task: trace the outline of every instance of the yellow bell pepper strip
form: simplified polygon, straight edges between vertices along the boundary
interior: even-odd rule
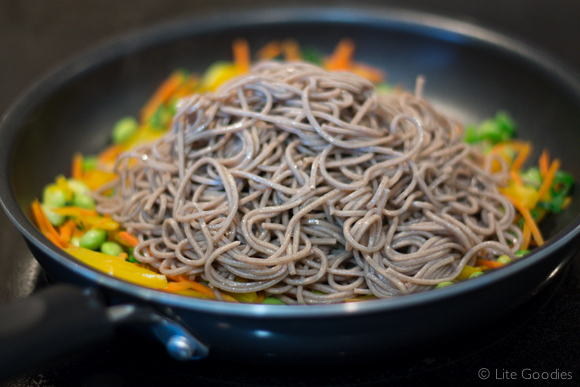
[[[69,187],[67,179],[62,175],[59,175],[56,179],[56,185],[59,189],[65,193],[66,199],[69,202],[73,200],[73,197],[74,193],[70,187]]]
[[[238,293],[228,292],[224,293],[232,297],[238,301],[244,303],[259,303],[258,300],[258,296],[256,292]]]
[[[74,217],[95,216],[98,216],[98,213],[94,210],[90,210],[79,207],[72,206],[68,206],[66,207],[56,208],[52,210],[60,215]]]
[[[535,208],[540,197],[538,191],[532,188],[520,185],[514,181],[509,181],[507,188],[499,188],[499,190],[503,195],[512,199],[528,210]]]
[[[94,170],[85,173],[81,181],[87,185],[91,190],[95,190],[99,188],[103,185],[117,178],[116,174],[99,170]]]
[[[229,62],[219,61],[210,66],[203,75],[200,84],[200,91],[214,91],[222,84],[226,81],[240,74],[238,67],[233,63]]]
[[[80,247],[70,246],[63,249],[69,254],[92,267],[113,276],[130,282],[148,287],[159,289],[164,289],[167,285],[167,279],[164,275],[156,273],[150,270],[142,268],[134,264],[127,262],[119,257],[108,255]]]
[[[480,268],[467,265],[466,264],[458,276],[457,275],[456,280],[464,280],[469,278],[473,273],[479,272],[483,271]]]

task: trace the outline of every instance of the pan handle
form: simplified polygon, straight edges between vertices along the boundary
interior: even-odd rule
[[[107,316],[107,308],[94,291],[83,289],[69,285],[56,285],[26,298],[9,304],[0,309],[0,380],[15,375],[87,345],[112,338],[115,332],[114,323]]]
[[[161,315],[152,308],[130,304],[110,306],[105,305],[96,292],[91,289],[84,289],[70,285],[59,284],[38,292],[27,298],[12,303],[0,308],[0,381],[72,352],[85,346],[110,339],[115,335],[115,326],[126,325],[145,325],[165,346],[170,355],[179,360],[195,360],[205,358],[209,348],[198,340],[176,321]]]

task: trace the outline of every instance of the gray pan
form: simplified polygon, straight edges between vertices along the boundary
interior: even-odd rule
[[[216,60],[230,57],[231,40],[242,35],[255,48],[273,39],[290,37],[328,53],[342,37],[352,37],[357,43],[357,59],[385,69],[390,82],[412,88],[419,73],[427,78],[425,96],[440,108],[463,122],[475,122],[494,115],[498,109],[508,110],[519,124],[519,137],[536,143],[535,158],[544,146],[560,158],[564,167],[579,180],[578,145],[580,141],[580,83],[578,77],[552,59],[531,48],[483,28],[429,15],[381,9],[275,9],[255,12],[235,13],[179,22],[129,36],[82,55],[41,80],[11,107],[0,126],[0,200],[6,212],[23,236],[38,262],[56,281],[64,283],[27,300],[0,309],[0,374],[6,375],[53,356],[112,335],[118,325],[132,324],[163,343],[177,359],[224,358],[240,357],[254,362],[301,363],[335,362],[361,360],[378,353],[384,356],[411,351],[495,320],[530,298],[569,260],[578,247],[580,201],[576,192],[572,205],[564,213],[546,220],[541,227],[549,242],[524,259],[470,281],[442,289],[392,299],[322,306],[284,306],[231,304],[189,298],[140,287],[96,271],[65,254],[46,239],[30,220],[29,204],[56,175],[68,170],[72,152],[95,153],[107,145],[112,124],[120,117],[137,112],[157,85],[174,69],[181,67],[200,72]]]

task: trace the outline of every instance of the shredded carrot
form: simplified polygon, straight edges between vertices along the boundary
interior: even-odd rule
[[[514,180],[515,183],[521,186],[525,185],[524,184],[521,178],[515,169],[510,171],[510,176],[512,180]]]
[[[524,223],[523,230],[523,239],[522,243],[521,250],[527,250],[529,246],[531,238],[531,233],[530,229],[527,224],[528,223]]]
[[[484,266],[491,269],[502,267],[506,264],[503,263],[482,259],[476,259],[476,265],[479,266]]]
[[[282,52],[282,46],[279,40],[273,40],[264,46],[257,52],[256,56],[258,60],[270,60],[275,58],[279,56]]]
[[[125,252],[121,252],[118,257],[124,260],[126,260],[128,258],[128,254]]]
[[[547,172],[543,177],[543,181],[538,193],[540,201],[548,191],[551,186],[558,168],[559,170],[560,163],[559,159],[554,159]]]
[[[256,303],[260,304],[264,301],[265,297],[265,292],[263,291],[258,291],[257,294],[257,298]]]
[[[284,53],[285,59],[288,61],[296,61],[302,59],[302,57],[300,51],[300,47],[298,43],[294,40],[292,39],[286,39],[282,44],[282,49]]]
[[[550,163],[550,155],[548,150],[544,149],[539,159],[539,166],[540,172],[543,178],[548,172],[548,171]]]
[[[190,279],[183,275],[176,276],[166,276],[170,279],[179,283],[188,283],[191,289],[196,291],[210,296],[215,298],[213,291],[209,287],[202,284],[198,282],[190,280]],[[222,292],[219,292],[225,301],[234,302],[238,302],[236,299]],[[176,284],[172,286],[177,286]],[[179,289],[180,291],[184,289]]]
[[[180,291],[184,290],[189,289],[191,288],[191,284],[188,282],[169,282],[164,290],[172,292],[173,291]]]
[[[518,155],[514,161],[511,167],[512,172],[513,171],[519,171],[522,166],[528,157],[530,153],[531,149],[531,147],[530,143],[525,143],[525,144],[519,151]]]
[[[383,71],[377,68],[372,67],[361,63],[355,63],[351,69],[352,72],[374,83],[378,83],[384,81],[385,77]]]
[[[355,48],[355,44],[353,40],[346,38],[339,42],[331,56],[325,61],[325,65],[326,69],[331,70],[349,70],[352,66],[352,59],[354,54]]]
[[[184,80],[183,73],[180,71],[175,71],[162,83],[140,112],[140,118],[142,123],[148,121],[162,104],[166,102],[177,90]]]
[[[526,223],[529,227],[532,235],[538,246],[544,245],[544,241],[540,231],[530,212],[530,210],[526,208],[518,202],[511,197],[506,195],[505,197],[511,202],[522,215]]]
[[[118,234],[120,238],[128,244],[133,247],[138,246],[139,242],[138,238],[134,235],[126,231],[122,231]]]
[[[233,54],[234,62],[240,73],[245,73],[249,71],[251,62],[249,45],[246,39],[239,38],[234,40],[232,48],[233,48]]]
[[[60,239],[66,243],[70,242],[71,236],[72,236],[75,229],[76,229],[76,225],[73,221],[69,219],[63,225],[59,227],[59,233]]]
[[[122,150],[122,146],[118,145],[115,144],[108,147],[101,152],[98,157],[98,161],[105,163],[110,163],[115,161]]]
[[[73,179],[78,180],[82,178],[83,170],[83,157],[81,153],[80,152],[76,152],[73,157],[72,163],[72,167],[71,176]]]
[[[43,210],[37,198],[32,205],[32,209],[34,217],[39,228],[47,238],[51,240],[54,244],[62,248],[66,247],[68,244],[61,240],[60,236],[48,219]]]

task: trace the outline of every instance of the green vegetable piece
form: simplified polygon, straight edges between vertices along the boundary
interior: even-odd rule
[[[512,262],[511,258],[507,255],[502,255],[497,258],[497,262],[500,263],[507,264]]]
[[[159,130],[165,130],[172,119],[174,115],[170,106],[161,105],[150,118],[149,123],[152,128]]]
[[[514,121],[510,115],[505,111],[500,111],[496,113],[495,120],[496,125],[500,128],[500,132],[501,132],[504,139],[503,141],[506,141],[510,139],[515,135],[516,131],[516,126]]]
[[[319,51],[314,48],[309,46],[306,46],[301,49],[302,58],[306,61],[314,64],[320,66],[323,64],[323,57]]]
[[[41,204],[42,209],[50,223],[54,226],[58,226],[62,225],[65,221],[66,217],[51,210],[58,207],[47,205],[49,204]]]
[[[90,210],[95,209],[96,205],[96,204],[95,200],[91,197],[87,195],[83,194],[75,194],[73,200],[73,205],[77,207],[79,207]]]
[[[284,302],[279,299],[275,297],[267,297],[263,300],[262,304],[277,305],[286,305]]]
[[[449,286],[454,284],[455,283],[448,281],[444,281],[446,282],[442,282],[435,286],[437,287],[434,288],[441,288]]]
[[[68,178],[67,183],[69,187],[73,192],[75,194],[85,194],[85,195],[91,192],[90,188],[84,183],[81,181],[73,179],[69,179]]]
[[[91,229],[84,234],[81,238],[80,243],[80,247],[86,248],[92,250],[98,250],[101,246],[107,239],[107,231],[100,229]]]
[[[468,143],[469,144],[474,144],[479,142],[482,140],[474,126],[470,124],[465,127],[464,142]]]
[[[66,193],[61,189],[54,184],[49,184],[51,185],[46,186],[43,192],[43,203],[51,208],[59,208],[65,206],[67,202]]]
[[[81,238],[77,236],[75,236],[71,238],[70,242],[73,246],[80,247],[80,240]]]
[[[542,183],[542,177],[539,168],[535,167],[532,167],[521,173],[520,172],[520,176],[522,180],[525,184],[530,185],[535,189],[539,189]]]
[[[485,274],[481,271],[478,271],[473,273],[467,278],[470,279],[476,278],[483,275]]]
[[[515,253],[515,254],[517,258],[520,258],[528,254],[529,254],[530,251],[528,250],[520,250]]]
[[[85,156],[83,159],[83,163],[82,167],[84,172],[86,172],[91,171],[96,169],[98,162],[98,158],[95,156]]]
[[[123,251],[123,249],[119,243],[108,241],[102,244],[100,248],[101,252],[108,255],[115,256],[119,256]]]
[[[112,134],[112,139],[115,144],[121,144],[126,142],[137,132],[139,125],[136,119],[132,117],[124,117],[116,123],[113,129]]]
[[[383,94],[383,95],[387,94],[391,94],[393,92],[394,88],[390,85],[386,83],[380,83],[375,86],[375,91],[379,94]]]

